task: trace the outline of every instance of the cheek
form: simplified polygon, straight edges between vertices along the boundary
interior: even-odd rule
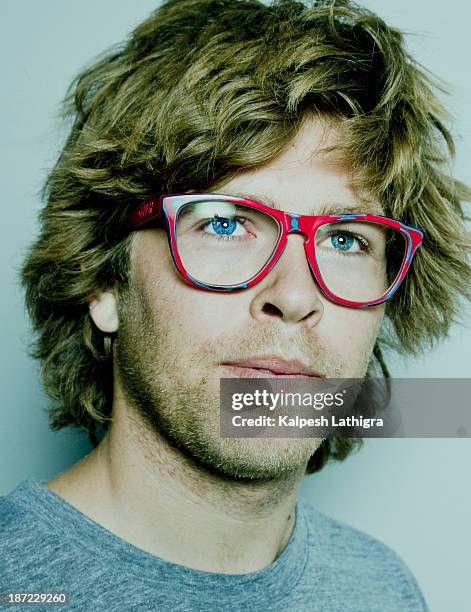
[[[244,296],[237,296],[220,293],[213,293],[193,288],[180,281],[171,288],[175,315],[174,321],[179,334],[191,336],[195,344],[215,347],[231,341],[237,342],[247,325],[247,305],[242,301]]]
[[[221,293],[219,294],[196,289],[183,281],[176,269],[172,259],[165,234],[154,231],[146,234],[143,231],[135,250],[135,261],[140,263],[135,265],[134,271],[137,282],[144,290],[151,304],[160,329],[174,336],[173,342],[199,345],[216,340],[227,334],[235,332],[237,324],[235,320],[236,314],[244,311],[234,303],[234,296]]]
[[[325,309],[322,323],[325,333],[329,337],[331,347],[344,357],[354,357],[372,350],[384,317],[384,307],[383,305],[370,309],[350,309],[334,305]]]

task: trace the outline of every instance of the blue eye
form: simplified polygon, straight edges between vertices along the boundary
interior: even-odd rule
[[[232,219],[221,217],[216,216],[211,220],[211,224],[213,229],[217,234],[222,235],[231,235],[235,231],[237,223],[236,219]]]
[[[337,232],[331,236],[331,241],[334,248],[339,249],[345,251],[349,250],[352,246],[355,240],[353,236],[347,233],[343,232]]]

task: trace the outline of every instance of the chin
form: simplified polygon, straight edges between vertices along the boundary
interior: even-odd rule
[[[210,472],[231,478],[251,480],[269,480],[292,476],[294,473],[305,470],[308,460],[321,444],[323,440],[309,439],[274,439],[270,438],[262,439],[234,439],[223,439],[222,444],[212,452],[208,448],[201,459]]]

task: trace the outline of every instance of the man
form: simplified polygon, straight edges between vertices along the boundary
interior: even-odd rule
[[[296,498],[303,475],[320,470],[329,458],[344,459],[355,446],[350,439],[228,439],[219,435],[219,386],[221,377],[292,375],[359,378],[373,374],[376,361],[387,375],[379,339],[385,329],[404,351],[415,352],[446,333],[460,295],[467,294],[471,272],[466,259],[470,241],[463,227],[461,201],[469,199],[469,190],[444,173],[452,141],[441,119],[443,113],[428,78],[405,52],[401,35],[374,16],[346,2],[306,5],[289,1],[266,6],[254,0],[170,0],[134,31],[128,42],[85,71],[75,82],[68,105],[75,123],[47,183],[41,233],[22,269],[28,307],[38,334],[36,356],[42,360],[44,386],[56,401],[51,413],[53,427],[83,426],[99,444],[85,459],[50,482],[27,481],[1,501],[2,560],[0,592],[67,593],[70,609],[229,610],[427,610],[415,578],[396,554],[376,540],[328,517]],[[375,246],[374,227],[383,235],[425,235],[412,263],[412,251]],[[314,257],[298,227],[309,227],[317,249]],[[323,220],[314,233],[314,218],[338,214],[372,216]],[[283,233],[273,220],[281,209],[290,225]],[[276,262],[271,255],[282,235],[287,243]],[[366,238],[353,228],[367,224]]]

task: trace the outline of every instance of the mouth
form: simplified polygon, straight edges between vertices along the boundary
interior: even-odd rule
[[[265,357],[222,363],[221,366],[230,371],[234,375],[240,378],[275,378],[279,377],[288,378],[315,379],[324,378],[324,376],[298,360],[287,360],[274,356]]]

